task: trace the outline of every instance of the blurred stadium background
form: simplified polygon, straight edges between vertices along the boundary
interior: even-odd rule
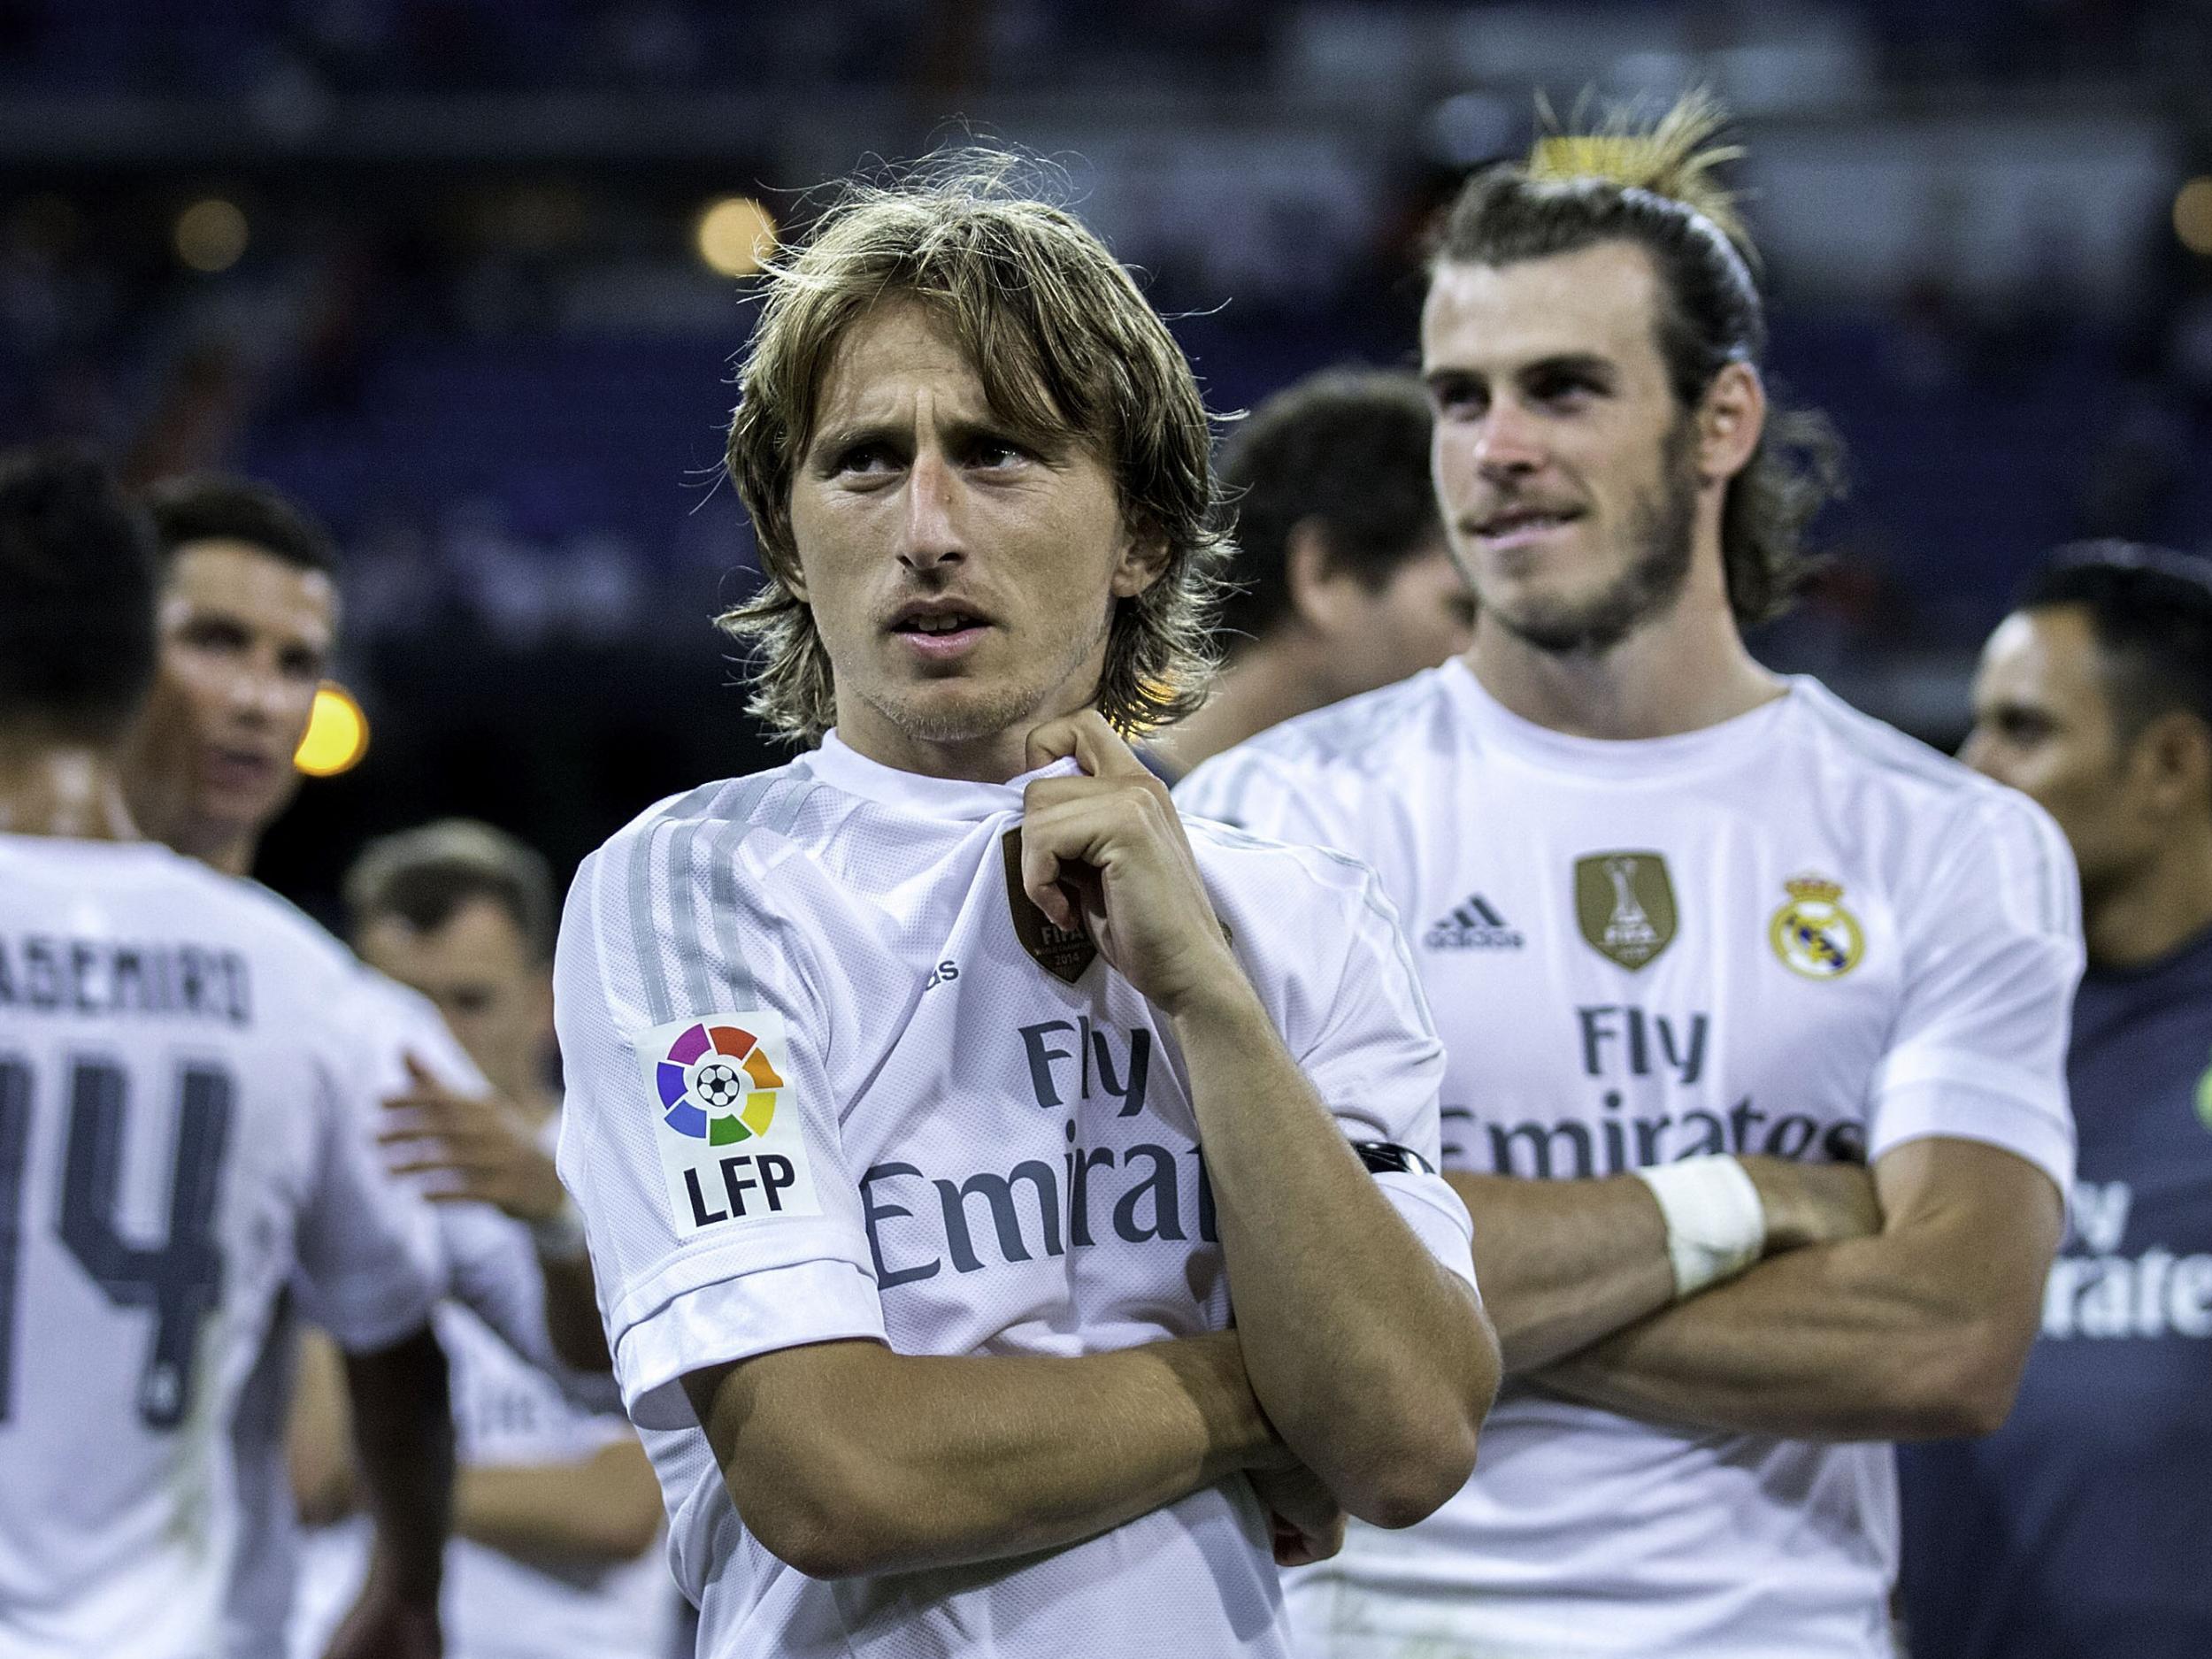
[[[808,186],[971,133],[1013,141],[1064,165],[1080,210],[1149,280],[1224,411],[1317,366],[1412,359],[1420,227],[1469,165],[1524,145],[1539,89],[1565,111],[1583,89],[1662,98],[1701,81],[1740,113],[1752,217],[1767,252],[1777,374],[1788,394],[1829,410],[1852,449],[1853,495],[1821,527],[1835,561],[1811,599],[1760,642],[1770,662],[1820,672],[1852,700],[1941,744],[1960,735],[1972,652],[2030,561],[2053,542],[2088,534],[2212,543],[2212,7],[2206,0],[1522,0],[1502,4],[1014,0],[0,0],[0,442],[69,434],[99,441],[138,478],[214,466],[268,478],[327,516],[348,549],[345,680],[368,709],[374,742],[357,770],[313,784],[265,849],[264,875],[326,912],[342,864],[370,833],[453,811],[510,826],[566,867],[653,797],[766,762],[709,615],[745,586],[749,537],[717,465],[758,239],[804,225]]]

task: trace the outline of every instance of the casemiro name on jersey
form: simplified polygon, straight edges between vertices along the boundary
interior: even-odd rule
[[[250,1024],[252,1002],[249,964],[236,949],[169,942],[139,943],[50,934],[0,935],[0,1008],[101,1018],[134,1015],[204,1019],[241,1027]]]

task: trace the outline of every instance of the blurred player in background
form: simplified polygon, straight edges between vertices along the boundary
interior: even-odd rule
[[[662,1518],[659,1488],[634,1433],[618,1412],[588,1413],[568,1402],[553,1379],[523,1361],[475,1314],[450,1302],[439,1309],[437,1331],[452,1365],[459,1461],[446,1594],[448,1654],[454,1659],[661,1659],[677,1592],[653,1549]],[[366,964],[432,1000],[498,1095],[526,1114],[549,1141],[560,1105],[552,1079],[551,962],[557,901],[544,859],[515,839],[485,824],[449,820],[371,842],[344,883],[353,942]],[[343,1406],[326,1342],[313,1336],[294,1420],[293,1465],[303,1517],[330,1524],[307,1533],[291,1651],[311,1656],[363,1575],[370,1540],[354,1509],[352,1463],[344,1455]],[[510,1141],[442,1137],[442,1174],[466,1164],[480,1194],[498,1193],[516,1209],[550,1217],[565,1200],[549,1167],[514,1159]]]
[[[294,503],[265,487],[227,477],[189,477],[156,486],[149,496],[167,558],[162,603],[160,671],[133,747],[127,779],[134,810],[150,834],[233,874],[250,873],[263,835],[295,797],[301,780],[291,761],[312,713],[314,695],[337,644],[336,548],[327,531]],[[391,1072],[385,1087],[388,1135],[419,1130],[436,1139],[407,1148],[420,1164],[463,1145],[470,1150],[437,1189],[448,1199],[482,1200],[530,1225],[544,1286],[541,1313],[570,1365],[607,1364],[580,1226],[565,1204],[549,1210],[555,1179],[526,1106],[499,1099],[458,1047],[431,1001],[372,970],[359,977],[391,1034]],[[508,1240],[506,1232],[464,1224],[468,1240],[496,1255]]]
[[[155,673],[158,552],[152,528],[96,463],[65,454],[0,458],[0,1648],[15,1659],[204,1659],[218,1648],[244,1528],[234,1483],[234,1419],[288,1280],[296,1275],[347,1351],[365,1508],[376,1518],[380,1549],[364,1596],[332,1652],[381,1659],[433,1659],[452,1455],[443,1359],[426,1325],[443,1265],[417,1212],[403,1205],[357,1132],[362,1063],[349,989],[311,926],[267,895],[140,838],[125,801],[122,740]]]
[[[1280,721],[1436,666],[1468,646],[1474,601],[1447,547],[1428,468],[1432,412],[1417,378],[1403,373],[1337,371],[1315,375],[1269,398],[1233,431],[1221,460],[1225,494],[1235,518],[1236,554],[1220,624],[1229,654],[1220,680],[1202,707],[1157,739],[1153,751],[1183,771]]]
[[[274,491],[242,480],[196,476],[157,485],[149,496],[165,556],[156,682],[128,753],[124,781],[146,833],[233,875],[250,873],[263,834],[290,803],[300,782],[291,763],[337,639],[336,548],[324,527]],[[437,1213],[452,1295],[479,1313],[515,1348],[585,1400],[611,1401],[607,1385],[571,1371],[556,1355],[555,1338],[573,1333],[566,1350],[577,1363],[604,1355],[580,1228],[565,1217],[524,1230],[470,1197],[466,1181],[454,1181]],[[545,1159],[519,1111],[497,1100],[426,998],[364,966],[334,937],[316,930],[334,966],[353,987],[355,1025],[373,1063],[368,1098],[381,1102],[358,1127],[367,1142],[382,1132],[467,1124],[472,1146],[504,1133],[513,1164]],[[229,1654],[245,1659],[281,1652],[293,1592],[293,1502],[283,1455],[297,1327],[280,1318],[241,1414],[241,1481],[250,1525],[233,1601]]]
[[[1854,712],[1810,680],[1779,680],[1748,656],[1740,633],[1785,599],[1818,480],[1767,403],[1757,365],[1764,331],[1743,229],[1712,176],[1718,111],[1691,99],[1652,128],[1542,140],[1527,165],[1487,168],[1469,181],[1443,227],[1422,321],[1423,372],[1438,411],[1433,465],[1447,523],[1479,603],[1473,649],[1441,670],[1278,728],[1192,775],[1183,806],[1371,859],[1407,922],[1448,1048],[1447,1160],[1475,1218],[1476,1256],[1511,1379],[1486,1432],[1485,1467],[1433,1520],[1396,1539],[1362,1530],[1292,1596],[1304,1651],[1325,1659],[1579,1654],[1660,1659],[1865,1659],[1885,1653],[1898,1520],[1891,1440],[1987,1431],[2003,1419],[2031,1340],[2074,1157],[2062,1070],[2067,1008],[2080,960],[2074,871],[2058,832],[2032,803]]]
[[[1494,1356],[1471,1286],[1463,1212],[1432,1169],[1437,1048],[1386,910],[1349,862],[1182,828],[1164,790],[1114,730],[1171,719],[1194,699],[1217,541],[1207,419],[1188,365],[1157,316],[1095,238],[1063,211],[1010,195],[993,163],[849,194],[775,275],[748,352],[729,456],[770,575],[732,620],[762,651],[754,708],[815,750],[786,766],[661,803],[585,863],[561,927],[556,1005],[568,1089],[560,1168],[587,1214],[623,1392],[667,1487],[679,1565],[709,1655],[1287,1654],[1275,1555],[1308,1560],[1334,1548],[1344,1509],[1403,1525],[1455,1488],[1471,1463]]]
[[[2200,1545],[2212,1532],[2212,562],[2162,550],[2102,542],[2062,551],[1985,648],[1975,690],[1975,726],[1962,757],[2039,800],[2069,836],[2080,869],[2089,965],[2074,1011],[2068,1076],[2081,1141],[2071,1231],[2047,1286],[2041,1325],[2011,1418],[1989,1438],[1905,1450],[1905,1611],[1914,1652],[1924,1659],[2192,1659],[2212,1651],[2212,1588]]]

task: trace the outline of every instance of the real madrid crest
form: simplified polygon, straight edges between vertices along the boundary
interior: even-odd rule
[[[1864,934],[1858,919],[1840,903],[1842,885],[1820,877],[1809,875],[1790,879],[1784,884],[1791,897],[1775,912],[1769,928],[1773,950],[1784,964],[1802,976],[1816,979],[1834,979],[1849,973],[1864,955]]]

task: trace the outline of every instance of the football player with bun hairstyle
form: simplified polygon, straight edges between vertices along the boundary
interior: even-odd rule
[[[1722,111],[1694,96],[1648,125],[1617,118],[1473,176],[1442,223],[1422,321],[1422,370],[1437,412],[1432,465],[1449,539],[1479,601],[1473,646],[1444,668],[1282,726],[1197,770],[1178,793],[1183,808],[1368,859],[1406,921],[1447,1047],[1446,1171],[1475,1217],[1477,1259],[1509,1373],[1477,1476],[1431,1520],[1396,1539],[1363,1530],[1292,1593],[1304,1652],[1335,1659],[1405,1654],[1722,1659],[1886,1655],[1897,1525],[1893,1440],[1985,1432],[2005,1418],[2033,1330],[2075,1155],[2062,1070],[2067,1010],[2082,958],[2075,873],[2063,838],[2033,803],[1847,708],[1816,682],[1763,669],[1741,634],[1782,604],[1804,567],[1798,534],[1828,487],[1830,453],[1813,419],[1774,411],[1759,366],[1765,331],[1750,237],[1720,180]]]

